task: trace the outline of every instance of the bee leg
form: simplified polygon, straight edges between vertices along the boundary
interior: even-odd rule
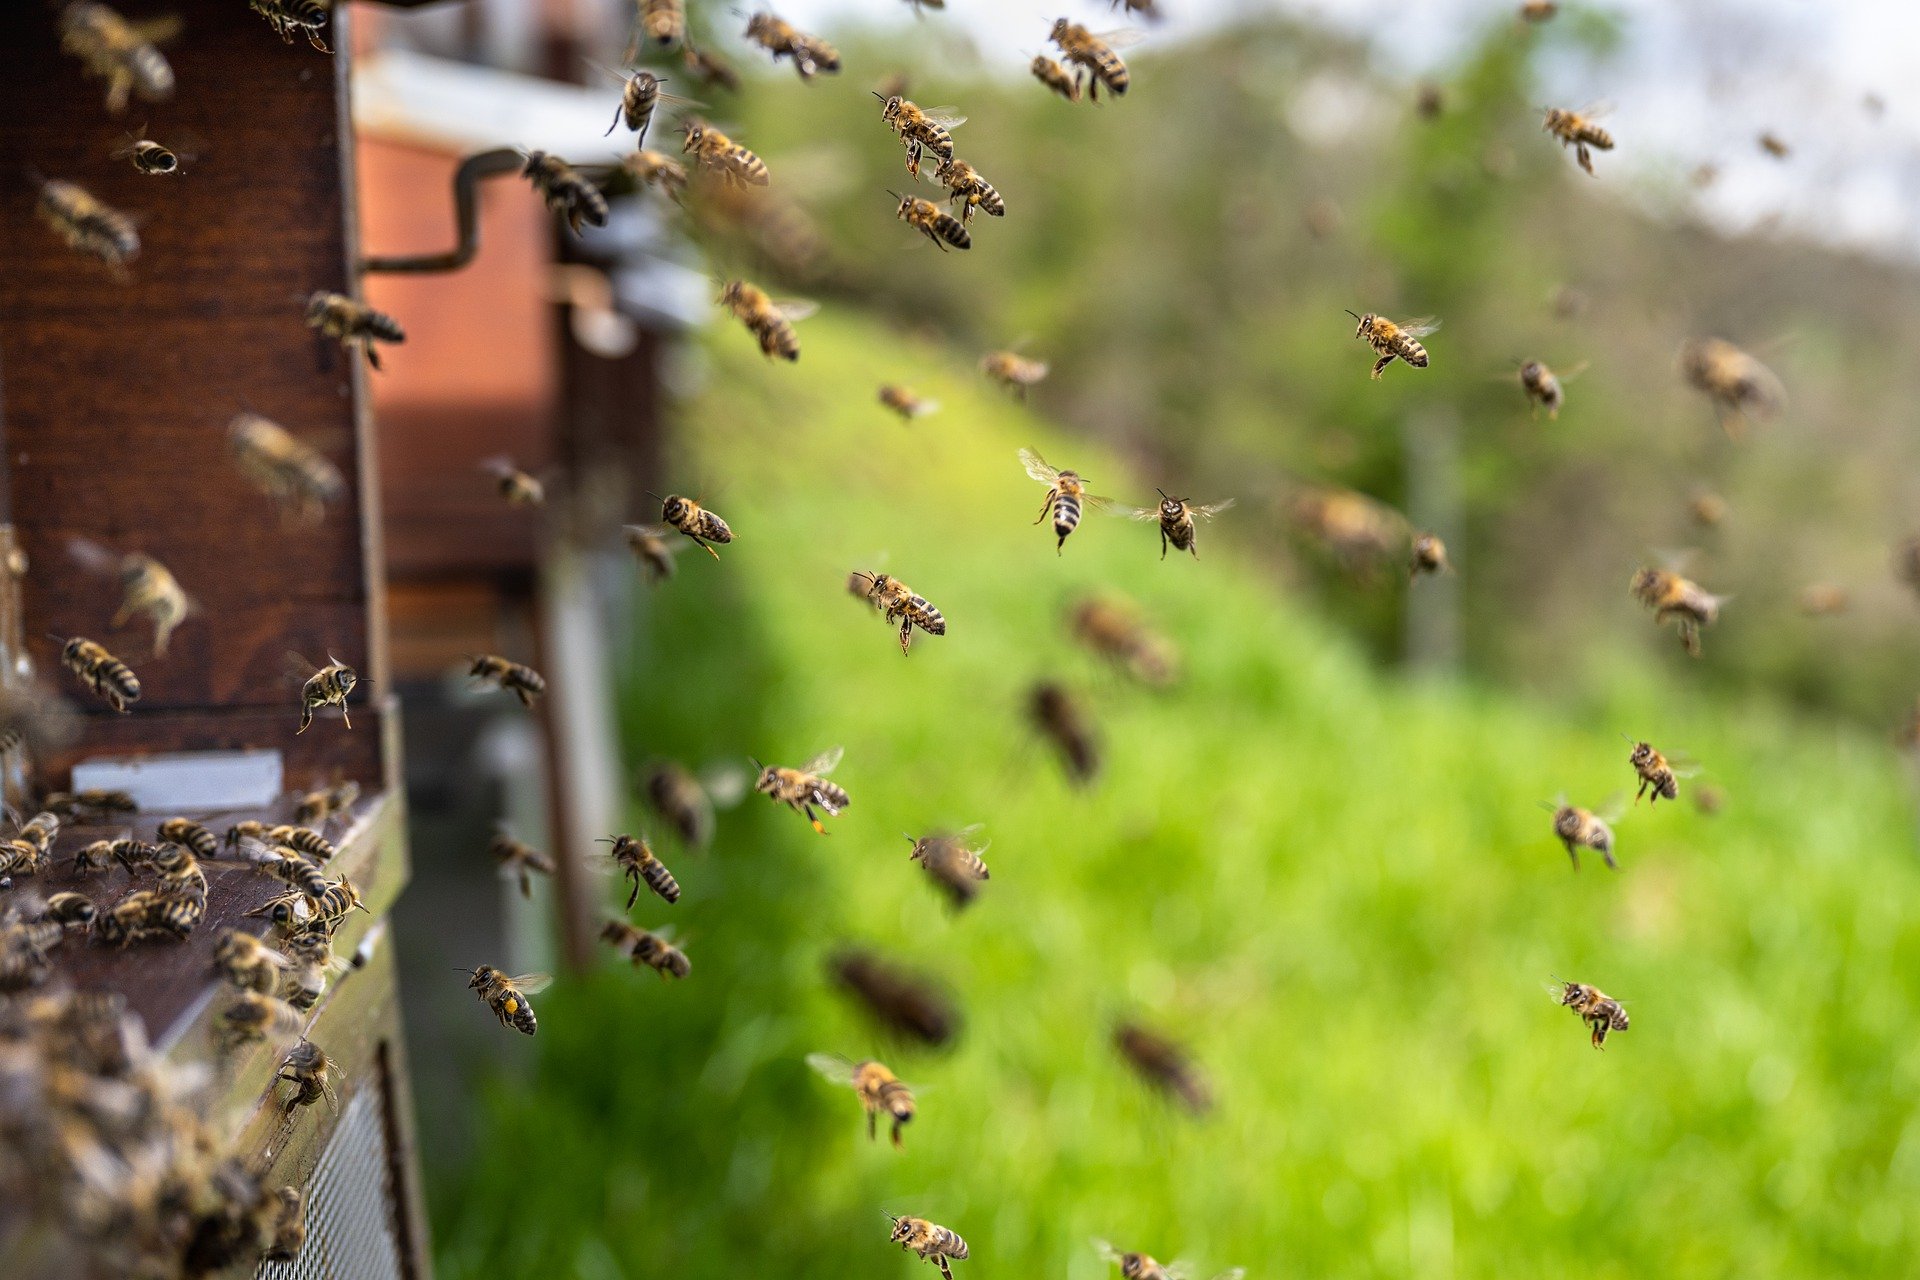
[[[1590,176],[1596,176],[1593,168],[1590,151],[1587,145],[1583,143],[1576,143],[1576,159],[1581,168]]]
[[[1611,850],[1603,848],[1601,851],[1606,865],[1610,870],[1618,870],[1618,865],[1612,854]]]
[[[616,107],[616,111],[613,118],[613,122],[603,136],[610,136],[616,126],[617,127],[624,112],[624,96],[622,100]]]
[[[869,1111],[867,1115],[870,1141],[877,1137],[877,1116],[875,1112]]]
[[[373,342],[369,339],[361,339],[360,344],[370,366],[377,371],[382,371],[382,366]]]
[[[348,713],[348,708],[343,697],[339,705],[342,711],[343,721],[347,729],[351,729],[350,715]]]
[[[1380,357],[1373,366],[1370,377],[1374,380],[1379,380],[1385,368],[1393,362],[1396,357],[1395,353],[1389,352]]]
[[[519,885],[523,898],[531,899],[531,877],[524,871],[519,874]]]
[[[640,890],[641,882],[637,870],[629,868],[628,877],[631,882],[632,887],[627,905],[629,911],[633,908]]]
[[[1047,518],[1053,507],[1057,497],[1057,490],[1050,490],[1037,517],[1032,523],[1037,525]]]
[[[1572,864],[1572,869],[1576,872],[1580,869],[1579,864],[1577,848],[1573,843],[1569,842],[1565,845]]]
[[[899,635],[903,655],[908,654],[910,648],[912,623],[910,619],[903,622]]]
[[[1162,561],[1166,558],[1168,547],[1168,541],[1164,529],[1161,531],[1162,551]]]
[[[803,803],[802,808],[804,814],[815,831],[823,836],[828,834],[824,826],[815,814],[811,805]]]
[[[526,689],[522,687],[517,687],[513,690],[524,708],[531,709],[533,705],[533,698],[530,692]]]

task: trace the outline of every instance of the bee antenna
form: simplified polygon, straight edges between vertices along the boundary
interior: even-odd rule
[[[887,98],[876,90],[870,90],[871,94],[884,102]]]
[[[1165,490],[1156,486],[1156,492],[1160,494],[1163,499],[1171,500]]]
[[[1348,309],[1343,309],[1348,314],[1357,320],[1360,320],[1362,317]]]
[[[763,771],[765,767],[758,759],[749,755],[748,758],[750,762],[754,767],[756,771]]]

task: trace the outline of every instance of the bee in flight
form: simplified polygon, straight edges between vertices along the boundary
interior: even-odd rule
[[[635,965],[653,968],[664,980],[685,978],[691,971],[690,959],[671,942],[671,930],[664,930],[658,933],[639,928],[624,920],[614,918],[604,926],[600,936]]]
[[[83,568],[98,574],[119,576],[122,585],[123,599],[109,625],[117,630],[137,614],[147,614],[154,622],[153,656],[157,658],[166,654],[172,632],[198,608],[163,563],[139,552],[120,555],[89,539],[78,537],[69,540],[68,551]]]
[[[659,104],[663,102],[682,104],[688,101],[660,89],[666,81],[648,70],[639,70],[624,76],[622,95],[612,123],[606,132],[609,136],[624,121],[626,128],[635,134],[635,147],[641,147]]]
[[[739,75],[730,63],[710,51],[695,49],[690,43],[682,48],[681,60],[685,69],[704,89],[733,93],[738,91],[741,83]]]
[[[1094,595],[1075,603],[1068,616],[1072,638],[1134,679],[1151,686],[1166,687],[1178,680],[1181,662],[1180,650],[1168,637],[1150,625],[1140,608],[1132,601],[1116,595]]]
[[[877,1119],[882,1112],[891,1117],[891,1140],[894,1147],[902,1147],[902,1129],[915,1117],[915,1103],[910,1087],[901,1081],[882,1063],[871,1059],[855,1062],[836,1054],[814,1053],[807,1056],[807,1064],[827,1080],[855,1091],[866,1113],[870,1140],[877,1136]]]
[[[1629,739],[1632,746],[1629,761],[1640,781],[1634,803],[1651,791],[1653,805],[1663,798],[1671,801],[1677,799],[1679,779],[1694,776],[1697,770],[1684,767],[1679,768],[1648,742]]]
[[[1595,176],[1591,154],[1592,150],[1611,151],[1615,146],[1613,136],[1594,121],[1605,112],[1600,108],[1588,108],[1580,112],[1556,108],[1545,108],[1542,128],[1563,144],[1574,148],[1577,164],[1591,176]]]
[[[1389,364],[1398,359],[1415,368],[1429,367],[1428,351],[1417,339],[1435,332],[1441,326],[1439,321],[1426,317],[1400,324],[1372,312],[1362,316],[1347,310],[1359,322],[1355,337],[1366,341],[1379,357],[1372,369],[1371,377],[1378,381]]]
[[[322,290],[314,292],[306,301],[305,319],[308,326],[350,348],[357,346],[363,351],[370,365],[377,370],[381,368],[375,342],[401,343],[405,341],[405,332],[394,318],[346,295]]]
[[[910,651],[912,631],[916,626],[930,635],[939,636],[946,634],[946,622],[941,611],[924,598],[915,593],[900,580],[882,573],[855,573],[868,582],[868,596],[890,624],[898,621],[900,625],[899,637],[903,655]]]
[[[501,455],[483,461],[479,466],[495,477],[498,492],[507,505],[514,507],[536,507],[544,505],[545,491],[542,481],[531,474],[517,468],[509,457]]]
[[[1186,1264],[1179,1261],[1169,1264],[1162,1264],[1146,1253],[1121,1251],[1105,1240],[1094,1239],[1095,1248],[1109,1261],[1118,1264],[1123,1280],[1185,1280],[1188,1270]],[[1214,1280],[1241,1280],[1245,1273],[1243,1268],[1233,1268],[1217,1276]]]
[[[62,50],[78,58],[88,74],[108,82],[106,106],[116,114],[125,108],[129,95],[136,92],[146,102],[170,99],[175,89],[175,73],[157,45],[177,35],[181,25],[177,16],[132,24],[109,6],[89,0],[78,0],[63,7],[59,17]]]
[[[110,152],[110,158],[130,160],[135,170],[144,175],[153,176],[176,175],[182,172],[180,156],[174,151],[148,138],[128,135],[126,143]]]
[[[1086,72],[1085,83],[1090,99],[1097,102],[1100,87],[1105,86],[1113,97],[1125,95],[1130,84],[1130,73],[1114,49],[1133,43],[1140,33],[1130,30],[1115,31],[1097,35],[1063,17],[1053,24],[1049,38],[1061,51],[1066,62],[1075,68],[1076,85],[1080,82],[1082,69]]]
[[[1028,712],[1034,724],[1058,751],[1070,781],[1083,786],[1093,781],[1102,766],[1099,747],[1090,718],[1083,704],[1063,685],[1048,680],[1034,685],[1028,695]]]
[[[1080,84],[1057,60],[1037,53],[1029,65],[1030,74],[1052,92],[1071,102],[1077,102],[1080,97]]]
[[[134,220],[126,214],[104,203],[76,183],[47,179],[40,183],[37,210],[41,217],[70,248],[100,260],[117,281],[125,282],[130,278],[126,268],[140,253],[140,238]]]
[[[841,65],[840,56],[833,46],[818,37],[800,31],[770,12],[763,11],[751,15],[744,33],[749,40],[768,50],[776,62],[783,57],[790,59],[802,80],[807,81],[819,73],[838,73]]]
[[[694,850],[704,849],[712,842],[716,807],[731,808],[744,795],[748,779],[744,771],[733,765],[712,766],[697,774],[675,761],[665,760],[653,762],[641,772],[641,790],[649,806],[675,832],[683,844]]]
[[[666,525],[632,525],[623,526],[629,549],[643,567],[649,581],[658,582],[673,576],[675,569],[675,557],[687,544],[672,537],[676,530]]]
[[[1129,1022],[1118,1025],[1112,1035],[1115,1048],[1140,1077],[1149,1084],[1175,1097],[1194,1115],[1205,1114],[1213,1105],[1212,1088],[1185,1047],[1164,1035],[1136,1023]]]
[[[636,44],[641,37],[658,49],[668,49],[684,41],[686,28],[683,0],[638,0],[638,30]],[[638,51],[636,46],[628,52],[629,60]]]
[[[1573,378],[1587,367],[1585,361],[1564,373],[1557,373],[1541,360],[1527,360],[1519,365],[1517,377],[1524,394],[1534,408],[1545,410],[1549,420],[1556,420],[1565,398],[1562,382]]]
[[[1600,853],[1609,869],[1618,870],[1614,854],[1615,837],[1610,823],[1617,817],[1617,806],[1609,804],[1603,816],[1571,804],[1562,799],[1555,804],[1543,806],[1553,811],[1553,833],[1563,843],[1575,871],[1579,871],[1579,849],[1586,848]]]
[[[883,406],[897,414],[905,421],[910,422],[916,418],[928,415],[938,410],[940,402],[920,397],[909,388],[894,384],[883,384],[879,390],[879,401]]]
[[[609,215],[608,202],[600,189],[564,160],[541,150],[526,152],[523,174],[542,196],[549,210],[564,217],[575,237],[580,234],[582,225],[605,226]]]
[[[1166,557],[1169,546],[1174,549],[1188,552],[1197,558],[1196,521],[1210,519],[1234,505],[1235,500],[1230,498],[1218,503],[1196,506],[1183,499],[1171,497],[1162,490],[1157,490],[1162,498],[1157,507],[1139,508],[1135,507],[1125,508],[1123,513],[1136,520],[1158,520],[1162,542],[1162,560]]]
[[[531,708],[536,697],[545,691],[546,683],[544,677],[530,667],[495,655],[479,655],[472,658],[468,676],[479,683],[491,684],[500,689],[514,692],[524,707]]]
[[[961,250],[968,250],[971,246],[970,234],[963,223],[932,201],[910,194],[903,196],[888,192],[898,198],[897,217],[917,229],[945,253],[948,245]]]
[[[803,814],[818,834],[828,834],[814,811],[816,806],[828,816],[836,816],[850,805],[850,798],[844,788],[825,779],[838,766],[845,752],[838,745],[822,752],[798,768],[755,764],[759,771],[755,784],[756,791]]]
[[[965,123],[966,117],[947,106],[924,109],[898,94],[886,95],[872,91],[882,102],[882,119],[894,130],[906,149],[908,173],[917,178],[920,174],[920,166],[924,152],[932,152],[943,164],[953,159],[954,143],[950,131]]]
[[[1785,160],[1791,155],[1791,148],[1787,142],[1772,132],[1762,132],[1756,139],[1757,144],[1764,153],[1776,160]]]
[[[296,35],[304,35],[315,50],[325,53],[332,52],[320,34],[327,24],[330,10],[324,0],[248,0],[249,6],[263,17],[284,42],[291,43]]]
[[[1018,455],[1030,477],[1050,487],[1039,515],[1033,523],[1037,524],[1051,516],[1057,539],[1057,555],[1063,551],[1064,542],[1080,523],[1084,504],[1106,510],[1115,510],[1113,500],[1089,493],[1077,471],[1055,469],[1032,449],[1022,448]]]
[[[1679,370],[1687,382],[1710,399],[1722,428],[1731,439],[1742,439],[1748,419],[1765,419],[1777,415],[1786,405],[1786,392],[1778,377],[1753,355],[1719,338],[1689,340],[1681,349],[1678,359]]]
[[[1014,352],[1002,350],[989,353],[981,361],[981,371],[991,380],[1013,391],[1017,397],[1024,400],[1027,390],[1045,380],[1050,367],[1047,363],[1022,356]]]
[[[654,854],[645,838],[623,834],[602,840],[612,845],[609,854],[613,866],[621,870],[632,886],[626,909],[631,910],[643,885],[670,905],[676,903],[681,895],[680,887],[665,865]]]
[[[904,1250],[936,1265],[945,1280],[952,1280],[951,1260],[964,1260],[970,1255],[967,1243],[953,1231],[924,1219],[911,1217],[897,1217],[892,1219],[891,1241],[900,1244]]]
[[[969,842],[982,830],[981,824],[973,824],[952,833],[937,833],[920,837],[906,836],[912,846],[909,857],[920,865],[947,896],[956,909],[969,905],[979,893],[979,884],[991,878],[982,856],[988,845],[983,843],[976,847]]]
[[[489,964],[472,969],[469,986],[492,1011],[502,1024],[531,1037],[537,1030],[537,1019],[528,997],[545,989],[551,983],[551,976],[542,973],[509,977],[501,970]]]
[[[658,187],[677,203],[682,202],[688,183],[688,175],[684,166],[665,153],[641,149],[624,158],[621,165],[641,187]]]
[[[1005,217],[1006,203],[998,191],[966,161],[950,157],[936,167],[935,178],[950,191],[951,202],[959,206],[962,224],[968,224],[976,207],[991,217]]]
[[[1643,568],[1635,572],[1630,582],[1630,594],[1654,612],[1656,624],[1663,625],[1670,620],[1675,622],[1683,645],[1689,655],[1698,657],[1701,651],[1699,629],[1716,623],[1721,606],[1727,598],[1707,592],[1697,584],[1673,571],[1662,568]]]
[[[734,536],[730,527],[718,514],[703,507],[695,501],[680,495],[669,495],[663,499],[662,518],[664,528],[678,531],[706,550],[715,560],[719,558],[712,544],[732,543]],[[645,526],[650,529],[659,529],[663,526]]]
[[[1549,987],[1549,991],[1556,995],[1560,1004],[1573,1010],[1589,1027],[1591,1042],[1594,1048],[1603,1050],[1605,1041],[1610,1031],[1627,1031],[1631,1023],[1621,1002],[1590,985],[1556,979],[1556,987]]]
[[[130,704],[141,697],[141,685],[134,672],[104,647],[86,638],[76,637],[62,643],[61,661],[78,679],[116,711],[125,714]]]
[[[314,665],[299,655],[290,653],[287,658],[294,674],[309,673],[303,681],[301,693],[301,722],[295,734],[304,733],[311,724],[316,710],[329,706],[340,706],[347,729],[352,727],[347,712],[347,697],[357,685],[357,673],[329,654],[329,664],[316,670]]]
[[[719,303],[738,319],[759,341],[763,355],[798,361],[801,347],[791,325],[814,314],[818,307],[810,302],[798,300],[775,302],[763,290],[743,280],[732,280],[724,286]]]
[[[1412,541],[1409,572],[1410,579],[1450,571],[1451,567],[1444,542],[1435,533],[1421,532],[1415,535]]]
[[[325,456],[272,421],[253,413],[240,413],[229,426],[229,444],[239,469],[263,492],[278,502],[285,514],[310,523],[323,517],[326,505],[343,497],[347,486],[338,468]]]
[[[704,121],[690,118],[683,123],[683,153],[691,155],[699,166],[718,175],[726,183],[738,186],[767,186],[770,182],[770,173],[764,161],[756,154]]]
[[[504,875],[516,880],[522,896],[529,899],[532,895],[532,877],[534,873],[552,877],[557,868],[551,856],[513,837],[503,829],[495,833],[489,847],[489,853]]]

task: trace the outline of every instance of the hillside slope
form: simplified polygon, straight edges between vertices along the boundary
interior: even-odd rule
[[[962,1278],[1112,1275],[1088,1237],[1264,1276],[1895,1274],[1920,1250],[1920,915],[1910,805],[1888,748],[1622,674],[1616,697],[1572,723],[1504,698],[1386,678],[1237,564],[1236,550],[1278,536],[1255,494],[1202,534],[1202,559],[1159,558],[1153,527],[1091,516],[1058,557],[1014,451],[1027,443],[1116,496],[1144,504],[1152,485],[1073,445],[995,394],[966,364],[831,314],[807,323],[800,366],[766,367],[734,327],[714,334],[707,390],[689,408],[678,490],[704,493],[738,533],[717,563],[693,550],[650,603],[626,713],[633,755],[794,763],[839,742],[852,806],[821,838],[756,795],[722,817],[715,851],[701,858],[660,846],[686,891],[678,907],[643,900],[635,919],[679,924],[695,969],[677,985],[612,968],[548,992],[531,1045],[503,1034],[480,1158],[435,1186],[442,1277],[932,1275],[888,1243],[882,1210],[931,1216],[970,1240]],[[1589,804],[1631,787],[1623,730],[1696,754],[1730,802],[1711,819],[1687,802],[1634,811],[1619,826],[1620,871],[1570,870],[1537,802],[1563,791]],[[822,977],[822,956],[848,939],[941,974],[966,1009],[964,1035],[944,1054],[884,1044]],[[1065,603],[1092,588],[1130,593],[1185,647],[1184,682],[1157,694],[1126,685],[1062,638]],[[1108,1048],[1111,1019],[1135,1012],[1191,1041],[1220,1096],[1216,1114],[1196,1122],[1144,1092]],[[1073,791],[1021,719],[1025,687],[1042,674],[1067,679],[1097,707],[1109,768],[1093,790]],[[902,1153],[866,1140],[855,1099],[812,1076],[803,1055],[883,1052],[925,1094]],[[969,912],[949,914],[908,859],[901,832],[984,821],[993,878]],[[902,657],[891,631],[845,593],[844,575],[883,562],[945,611],[951,629]],[[1599,1054],[1541,988],[1551,973],[1594,982],[1629,1001],[1634,1025]],[[871,400],[880,380],[904,380],[946,406],[905,428]]]

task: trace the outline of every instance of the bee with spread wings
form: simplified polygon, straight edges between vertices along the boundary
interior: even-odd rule
[[[821,753],[799,768],[769,765],[761,766],[754,790],[804,815],[817,833],[823,835],[827,832],[814,811],[816,806],[830,816],[836,816],[851,804],[847,790],[825,779],[839,764],[845,752],[836,746]]]
[[[1209,519],[1233,506],[1235,501],[1231,498],[1214,504],[1196,505],[1184,499],[1168,496],[1164,490],[1157,490],[1161,496],[1161,502],[1155,507],[1126,507],[1117,512],[1135,520],[1158,520],[1162,542],[1162,559],[1165,559],[1169,547],[1188,552],[1197,559],[1196,521]]]
[[[1030,477],[1050,488],[1035,525],[1051,515],[1057,539],[1057,554],[1063,549],[1065,540],[1079,524],[1084,504],[1103,510],[1115,510],[1114,500],[1089,493],[1078,472],[1053,468],[1035,450],[1024,448],[1019,451],[1019,457]]]

